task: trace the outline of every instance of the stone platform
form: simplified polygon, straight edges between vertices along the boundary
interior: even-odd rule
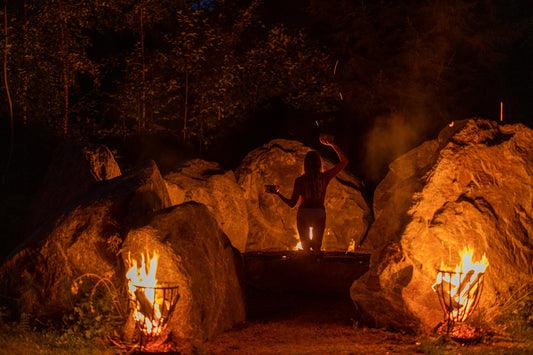
[[[265,290],[281,292],[291,292],[310,291],[314,293],[348,293],[352,283],[366,272],[369,266],[370,254],[335,252],[324,252],[320,255],[308,254],[301,251],[277,251],[273,252],[249,252],[244,254],[247,286],[260,290]]]
[[[244,254],[246,277],[247,303],[247,320],[255,320],[292,319],[306,317],[316,322],[346,321],[357,317],[353,303],[350,297],[350,287],[354,281],[360,277],[368,270],[370,254],[357,253],[347,254],[343,252],[326,252],[319,256],[306,254],[302,251],[278,251],[274,252],[249,252]]]

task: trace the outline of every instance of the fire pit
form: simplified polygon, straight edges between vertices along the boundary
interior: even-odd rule
[[[140,347],[141,351],[146,351],[150,344],[154,344],[165,328],[172,313],[174,307],[179,297],[178,290],[178,286],[170,286],[146,287],[133,285],[136,289],[134,293],[134,297],[130,298],[134,311],[134,315],[138,327],[140,331]]]
[[[130,268],[126,275],[128,282],[129,297],[133,312],[133,316],[140,331],[140,347],[141,351],[151,350],[153,348],[158,351],[161,346],[158,341],[166,327],[179,297],[177,285],[169,285],[157,281],[156,276],[158,257],[154,252],[149,264],[145,264],[145,258],[142,254],[142,262],[140,267],[137,267],[137,261],[129,259]]]
[[[455,271],[443,270],[443,268],[437,270],[437,280],[433,287],[434,291],[438,294],[439,300],[445,315],[444,327],[439,327],[438,331],[445,328],[448,335],[457,336],[456,331],[456,324],[465,322],[470,316],[478,305],[483,288],[484,273],[488,264],[485,254],[480,262],[472,263],[472,252],[467,249],[462,251],[461,264],[456,267]],[[457,329],[462,329],[471,328],[461,324]]]
[[[447,324],[447,334],[455,323],[464,322],[472,314],[478,303],[482,292],[484,273],[475,274],[472,270],[467,273],[460,272],[438,270],[438,280],[436,291],[438,293],[440,302],[445,314],[445,320]]]

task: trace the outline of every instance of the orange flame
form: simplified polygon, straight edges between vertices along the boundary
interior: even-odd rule
[[[474,304],[474,300],[470,295],[474,294],[479,286],[479,278],[481,273],[484,273],[489,264],[485,254],[480,261],[474,263],[472,260],[473,251],[469,248],[464,248],[461,254],[461,264],[457,265],[454,273],[438,273],[436,283],[432,286],[435,291],[442,283],[449,284],[449,291],[452,304],[448,306],[450,312],[450,316],[454,319],[458,318],[459,314],[469,314]],[[444,263],[441,261],[441,270],[445,269]]]
[[[145,257],[143,254],[140,268],[137,266],[137,262],[128,255],[128,263],[130,267],[126,274],[128,281],[128,289],[130,298],[135,301],[136,307],[133,315],[135,319],[139,324],[144,333],[153,336],[157,336],[162,332],[161,311],[163,300],[161,297],[156,297],[154,288],[157,284],[156,274],[158,261],[158,255],[154,252],[153,256],[150,260],[148,266],[145,262]]]

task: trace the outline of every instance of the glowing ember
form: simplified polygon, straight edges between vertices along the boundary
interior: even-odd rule
[[[484,254],[482,260],[474,263],[472,260],[473,251],[466,247],[461,253],[461,264],[457,265],[454,271],[444,271],[444,264],[441,262],[441,268],[437,276],[437,280],[433,287],[436,292],[440,289],[443,294],[441,298],[441,302],[448,318],[454,322],[462,322],[471,314],[479,299],[479,294],[481,286],[480,280],[488,265],[488,262]]]
[[[162,330],[161,311],[164,301],[163,297],[156,296],[155,288],[157,284],[156,276],[158,256],[155,252],[153,256],[150,260],[149,264],[145,264],[145,256],[142,254],[142,262],[140,267],[137,266],[137,262],[128,256],[128,263],[130,268],[127,272],[129,297],[135,301],[136,307],[134,311],[134,319],[139,323],[140,327],[145,334],[152,336],[156,336],[160,334]]]

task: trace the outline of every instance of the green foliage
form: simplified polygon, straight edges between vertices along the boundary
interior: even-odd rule
[[[329,113],[347,110],[349,123],[377,121],[385,126],[390,118],[411,125],[414,137],[455,117],[479,116],[485,112],[468,112],[475,104],[468,103],[475,92],[484,92],[491,80],[502,82],[513,79],[499,70],[513,44],[520,43],[527,54],[532,44],[525,31],[530,21],[522,14],[519,2],[507,4],[482,0],[476,1],[433,2],[418,4],[409,1],[395,2],[311,1],[307,7],[267,1],[217,1],[87,0],[72,2],[61,0],[46,1],[26,0],[22,2],[9,2],[9,48],[8,75],[14,99],[16,118],[28,125],[44,126],[74,137],[140,134],[165,130],[202,150],[227,133],[243,127],[260,113],[273,111],[274,103],[286,111]],[[6,110],[5,99],[0,96],[0,110]],[[483,110],[487,95],[483,94]]]
[[[72,309],[58,318],[37,319],[30,313],[22,312],[18,322],[8,322],[5,308],[0,308],[0,346],[11,354],[70,354],[74,353],[101,354],[115,354],[120,352],[116,349],[111,348],[107,340],[110,336],[116,336],[116,330],[123,326],[124,320],[123,310],[127,301],[119,299],[119,295],[113,285],[109,280],[93,274],[85,274],[75,280],[72,284]]]
[[[519,301],[517,307],[513,312],[517,319],[522,325],[523,328],[527,328],[533,330],[533,293],[525,296]]]
[[[68,334],[54,328],[50,329],[36,330],[28,330],[21,327],[16,323],[0,325],[0,345],[2,354],[18,355],[49,354],[63,354],[67,355],[74,354],[116,354],[121,353],[115,349],[108,346],[101,342],[94,339],[88,339],[81,335],[76,333],[70,333]]]
[[[526,338],[533,339],[533,285],[529,283],[530,284],[525,284],[518,288],[514,295],[508,299],[506,303],[502,305],[495,319],[497,322],[505,326],[509,332]]]
[[[220,6],[215,3],[185,3],[181,1],[146,1],[118,0],[103,2],[88,0],[74,3],[62,0],[44,3],[28,0],[21,5],[13,6],[12,32],[21,34],[10,38],[13,44],[10,72],[15,94],[16,115],[23,115],[25,124],[43,124],[67,135],[76,136],[140,133],[163,129],[182,136],[202,149],[227,131],[243,124],[254,112],[267,108],[273,98],[280,98],[289,110],[325,111],[336,109],[336,92],[331,81],[331,62],[302,31],[288,29],[282,25],[265,25],[260,18],[261,1],[253,1],[248,4]]]
[[[489,352],[493,354],[516,354],[531,353],[533,349],[533,301],[531,284],[525,284],[517,288],[512,296],[507,298],[505,303],[483,311],[480,319],[470,319],[471,322],[485,331],[484,336],[478,342],[468,343],[462,343],[444,335],[435,335],[424,337],[420,342],[417,352],[425,354],[455,354],[459,353],[467,355],[480,355]]]
[[[173,12],[170,19],[175,25],[155,41],[147,34],[143,53],[138,41],[134,50],[125,59],[125,75],[119,90],[113,94],[113,98],[120,103],[120,111],[128,128],[137,123],[138,129],[154,130],[163,129],[172,131],[177,135],[182,133],[186,140],[196,142],[199,147],[205,147],[228,130],[240,125],[254,112],[267,106],[272,97],[281,97],[289,109],[327,110],[332,108],[332,85],[325,74],[330,65],[326,56],[310,46],[306,37],[301,33],[290,31],[282,26],[265,27],[256,15],[257,1],[234,14],[220,12],[217,17],[201,11],[179,10]],[[146,116],[141,124],[141,112],[146,109]]]
[[[68,133],[70,126],[69,115],[73,115],[79,121],[87,111],[85,95],[90,92],[80,90],[80,79],[90,82],[93,87],[98,85],[98,68],[88,55],[90,39],[86,31],[94,25],[92,15],[95,4],[91,1],[70,2],[61,0],[43,2],[26,0],[11,5],[12,31],[16,34],[11,43],[11,57],[8,66],[14,96],[15,113],[23,118],[24,124],[36,124],[43,123],[59,132]]]
[[[102,308],[97,312],[92,310],[89,301],[79,304],[74,307],[71,313],[64,315],[62,320],[64,328],[64,332],[59,341],[70,338],[75,334],[86,339],[91,339],[105,335],[109,328],[111,321],[114,319],[110,312],[110,308]]]
[[[63,323],[66,329],[83,333],[86,338],[92,338],[96,336],[101,336],[114,327],[123,323],[125,318],[125,311],[128,305],[126,298],[122,298],[113,283],[108,279],[95,274],[85,274],[75,279],[72,283],[71,292],[73,296],[73,311],[63,316]]]

